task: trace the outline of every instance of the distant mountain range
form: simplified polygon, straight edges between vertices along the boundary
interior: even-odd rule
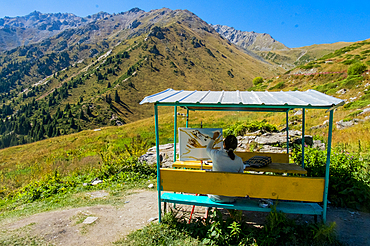
[[[72,28],[76,28],[84,26],[99,19],[109,16],[111,15],[105,12],[101,12],[85,18],[79,17],[73,14],[68,13],[45,14],[35,11],[28,15],[19,17],[12,17],[14,18],[6,17],[0,19],[0,51],[9,50],[23,45],[27,45],[43,41],[45,39],[53,36],[65,30]]]

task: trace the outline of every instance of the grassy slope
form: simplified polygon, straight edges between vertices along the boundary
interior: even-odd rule
[[[365,73],[357,79],[348,82],[346,73],[318,74],[321,72],[339,72],[346,71],[351,64],[344,64],[351,59],[353,62],[360,61],[365,64],[370,64],[370,57],[367,52],[370,50],[370,43],[368,41],[357,42],[326,55],[322,58],[302,66],[297,67],[287,74],[279,76],[263,83],[259,88],[263,90],[281,90],[285,91],[292,90],[302,90],[315,89],[344,100],[347,102],[354,102],[352,106],[341,107],[336,110],[334,116],[334,122],[345,119],[350,120],[354,118],[364,119],[370,114],[366,113],[358,116],[354,115],[357,112],[361,112],[370,102],[367,98],[366,93],[370,79],[369,73]],[[357,151],[360,144],[361,148],[364,152],[370,145],[370,135],[367,133],[370,126],[368,120],[345,130],[337,130],[334,125],[333,140],[335,144],[348,145],[350,150]],[[309,110],[305,119],[311,118],[313,119],[307,122],[306,129],[321,124],[327,119],[328,115],[321,111]],[[325,132],[327,128],[324,129],[308,130],[309,134],[327,136]],[[341,89],[346,89],[346,94],[339,93]],[[312,75],[303,75],[300,73],[317,73]],[[330,63],[325,61],[331,60]],[[278,84],[282,85],[277,88]],[[301,127],[298,124],[297,128]]]
[[[331,44],[324,44],[307,46],[303,47],[280,50],[270,51],[258,52],[258,54],[267,60],[280,65],[287,69],[291,69],[298,65],[301,65],[313,60],[317,59],[325,55],[343,47],[350,45],[352,43],[346,42],[338,42]]]

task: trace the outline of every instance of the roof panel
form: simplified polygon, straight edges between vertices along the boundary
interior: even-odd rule
[[[344,101],[340,99],[336,98],[314,90],[303,91],[282,91],[278,92],[244,91],[181,91],[170,89],[166,90],[153,95],[145,97],[139,104],[150,103],[175,103],[179,106],[191,106],[191,104],[197,104],[199,108],[203,104],[208,107],[212,107],[212,105],[231,105],[228,107],[233,107],[232,105],[238,104],[238,107],[252,107],[257,106],[262,107],[271,106],[271,109],[281,107],[295,108],[318,107],[329,108],[336,105],[343,105]]]
[[[209,93],[203,98],[204,99],[200,101],[200,103],[209,104],[214,104],[219,102],[223,92],[221,91],[209,91]]]

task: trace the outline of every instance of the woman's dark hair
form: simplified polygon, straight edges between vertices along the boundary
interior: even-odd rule
[[[224,141],[225,147],[225,148],[227,152],[229,157],[233,160],[235,159],[235,154],[233,152],[237,147],[237,138],[233,135],[228,135]]]

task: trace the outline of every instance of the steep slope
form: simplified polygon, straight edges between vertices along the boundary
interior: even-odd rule
[[[212,25],[217,32],[224,37],[234,44],[239,46],[245,49],[253,51],[267,51],[276,50],[289,49],[285,45],[279,42],[272,38],[269,34],[265,33],[259,33],[243,31],[237,30],[232,27],[229,27],[225,25]]]
[[[139,101],[147,95],[169,88],[193,90],[246,90],[252,86],[252,79],[257,76],[270,77],[281,71],[246,54],[224,39],[205,22],[189,11],[162,9],[148,12],[130,12],[98,20],[80,28],[66,30],[42,43],[22,47],[9,51],[0,58],[0,63],[5,64],[1,71],[0,101],[1,119],[8,119],[0,125],[3,147],[34,141],[62,134],[68,134],[85,129],[91,129],[106,125],[120,125],[153,115],[151,106],[138,106]],[[56,53],[55,49],[62,43],[68,43]],[[27,50],[25,55],[21,50]]]
[[[272,63],[278,65],[287,70],[291,69],[299,65],[302,65],[319,58],[336,50],[352,44],[348,42],[339,42],[331,44],[326,44],[314,45],[296,48],[289,48],[274,39],[268,34],[265,33],[245,32],[223,25],[213,25],[216,31],[222,36],[234,44],[244,49],[249,54],[252,52],[263,59]]]
[[[366,108],[370,103],[369,89],[370,81],[369,69],[370,63],[370,39],[365,41],[357,42],[345,47],[338,49],[331,53],[325,55],[319,59],[310,62],[295,68],[285,74],[269,80],[257,86],[255,89],[268,90],[301,90],[314,89],[333,96],[344,99],[347,103],[344,107],[338,110],[345,112],[350,110]],[[350,116],[351,119],[361,113],[360,111]]]

